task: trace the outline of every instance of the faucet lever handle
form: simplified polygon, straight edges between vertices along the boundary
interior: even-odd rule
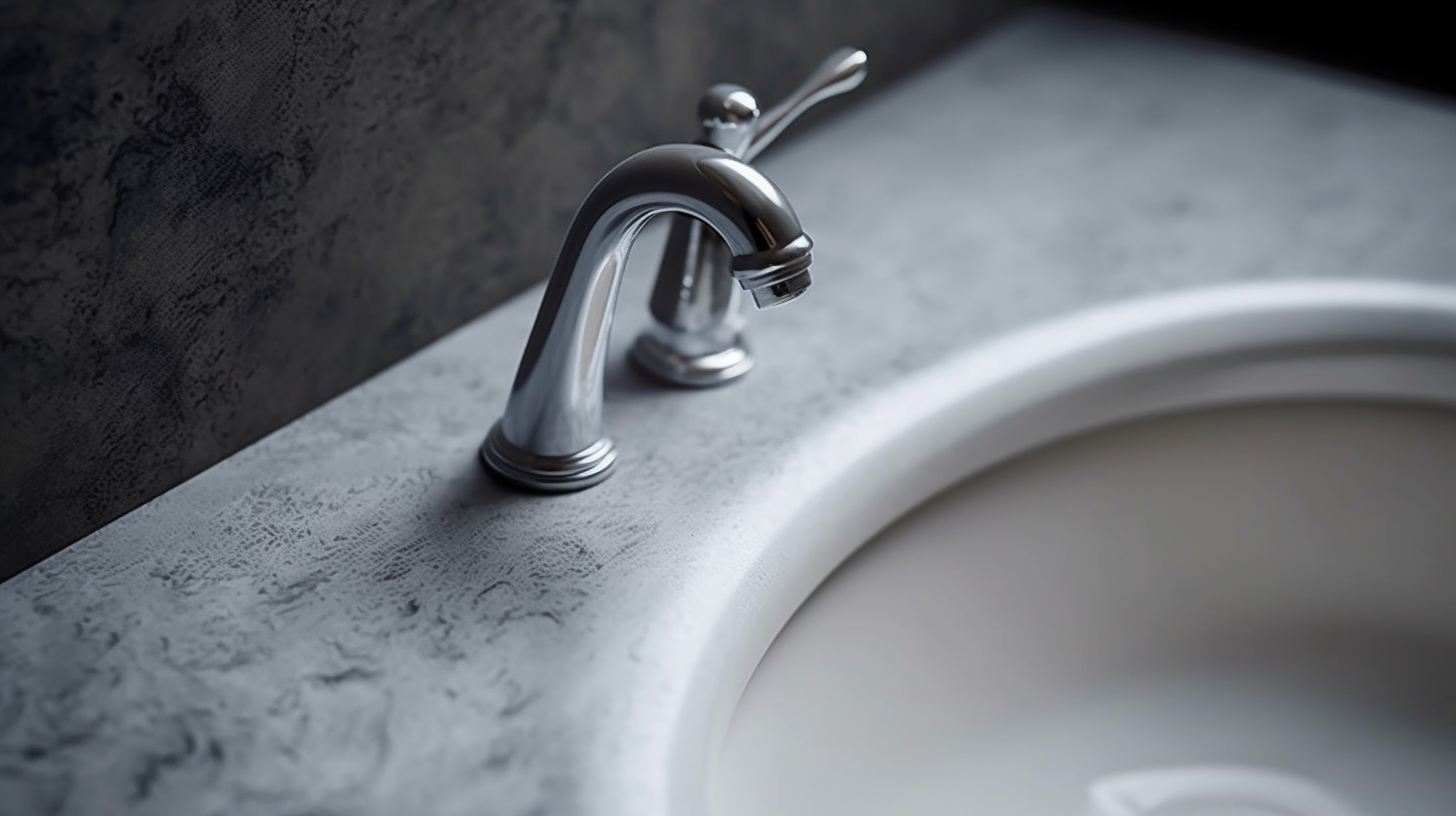
[[[713,85],[703,94],[698,103],[698,114],[702,124],[704,141],[740,159],[751,161],[805,111],[822,100],[848,92],[862,83],[866,74],[867,55],[859,49],[845,47],[832,52],[788,97],[762,114],[757,101],[747,89],[739,85],[727,83]]]
[[[785,99],[756,118],[752,135],[741,158],[749,162],[767,147],[796,119],[806,110],[824,100],[847,92],[857,87],[864,81],[867,71],[867,55],[860,49],[845,47],[834,51]]]
[[[632,347],[631,358],[644,372],[671,384],[688,387],[708,387],[732,381],[749,371],[755,361],[743,338],[745,298],[730,273],[731,261],[727,246],[699,221],[682,215],[674,215],[649,304],[654,321]],[[728,83],[711,86],[699,100],[698,113],[702,128],[701,141],[744,161],[751,161],[801,114],[821,100],[844,93],[863,83],[868,56],[854,47],[834,50],[789,96],[768,111],[760,111],[757,100],[746,88]]]

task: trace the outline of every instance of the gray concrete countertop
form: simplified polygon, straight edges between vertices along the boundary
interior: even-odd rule
[[[768,504],[794,501],[791,470],[813,460],[815,446],[863,400],[952,354],[1019,327],[1126,297],[1236,280],[1331,277],[1456,280],[1456,109],[1438,101],[1185,40],[1053,11],[1027,15],[767,158],[762,165],[788,194],[816,242],[815,290],[793,306],[756,316],[753,329],[761,367],[738,386],[692,394],[654,388],[625,368],[620,351],[642,323],[651,250],[640,252],[623,298],[606,420],[623,453],[618,473],[600,488],[559,498],[513,494],[484,477],[475,450],[503,402],[540,294],[535,289],[0,587],[0,812],[19,814],[661,814],[686,782],[669,774],[690,686],[720,665],[715,623],[761,575],[746,552]]]

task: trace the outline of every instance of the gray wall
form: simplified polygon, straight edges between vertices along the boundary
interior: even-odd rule
[[[200,471],[524,288],[547,272],[573,208],[596,177],[637,147],[692,136],[695,98],[710,81],[740,81],[771,101],[836,45],[855,44],[871,53],[871,90],[969,36],[1015,0],[604,0],[600,2],[443,2],[26,0],[0,8],[0,473],[0,578],[7,577]]]

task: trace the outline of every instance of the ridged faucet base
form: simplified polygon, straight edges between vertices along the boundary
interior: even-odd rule
[[[557,493],[571,492],[591,487],[605,480],[613,470],[618,456],[611,439],[603,438],[582,451],[564,456],[546,456],[527,453],[505,439],[499,421],[492,428],[480,449],[481,459],[490,471],[510,484],[542,492]]]

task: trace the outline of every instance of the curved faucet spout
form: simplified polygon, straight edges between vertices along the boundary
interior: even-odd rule
[[[664,212],[679,212],[699,218],[721,236],[734,255],[732,274],[761,308],[789,301],[808,288],[811,242],[781,191],[759,171],[719,149],[702,145],[672,144],[642,150],[615,167],[593,188],[576,214],[554,268],[516,376],[504,416],[491,430],[481,450],[485,463],[499,475],[516,484],[545,491],[571,491],[594,485],[608,476],[617,458],[611,442],[600,432],[605,357],[621,276],[630,247],[647,219]]]

